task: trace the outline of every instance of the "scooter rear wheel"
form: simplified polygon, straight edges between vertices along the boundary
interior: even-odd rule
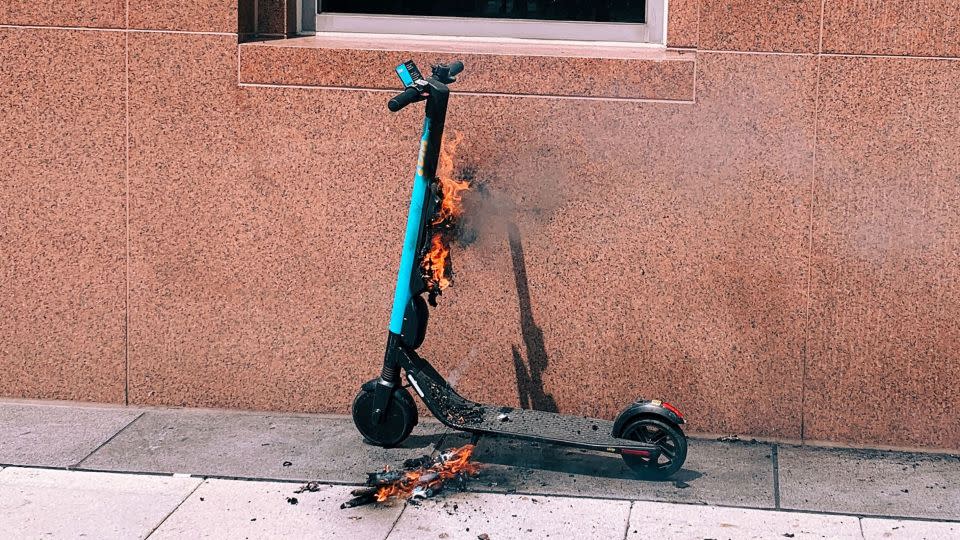
[[[386,411],[381,423],[375,424],[372,419],[374,399],[374,392],[377,382],[373,380],[363,385],[353,401],[352,410],[352,415],[355,425],[368,443],[384,447],[393,447],[402,443],[410,434],[418,421],[418,412],[415,402],[410,394],[405,388],[399,387],[394,389],[390,404]]]
[[[627,465],[641,478],[653,480],[663,480],[680,470],[685,460],[687,452],[687,440],[680,428],[662,419],[650,417],[641,417],[631,422],[624,427],[621,438],[652,444],[658,447],[661,453],[656,460],[636,455],[624,454],[622,456]]]

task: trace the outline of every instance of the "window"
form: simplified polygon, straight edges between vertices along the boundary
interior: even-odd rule
[[[625,42],[664,44],[666,0],[365,0],[318,0],[317,32],[337,32],[502,38],[523,38],[561,40]]]

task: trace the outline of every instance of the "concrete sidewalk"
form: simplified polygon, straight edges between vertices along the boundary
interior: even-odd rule
[[[692,440],[687,465],[671,482],[635,481],[619,459],[559,447],[501,440],[481,440],[475,459],[486,466],[466,493],[450,493],[417,506],[403,505],[339,510],[354,485],[362,483],[367,471],[465,442],[463,436],[425,420],[402,448],[386,450],[362,444],[348,417],[173,409],[145,409],[10,401],[0,404],[0,499],[0,538],[64,537],[121,538],[265,538],[288,537],[399,538],[547,538],[960,538],[960,460],[955,456]],[[318,480],[326,485],[317,493],[292,493],[303,481]]]

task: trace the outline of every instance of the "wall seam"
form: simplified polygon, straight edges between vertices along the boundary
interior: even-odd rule
[[[822,54],[823,52],[824,26],[825,8],[826,0],[821,0],[820,22],[819,29],[818,54]]]
[[[30,25],[0,24],[0,29],[20,29],[43,30],[61,30],[78,31],[101,32],[130,33],[165,33],[174,34],[197,35],[234,36],[238,34],[234,32],[218,32],[196,31],[177,30],[167,29],[143,29],[121,28],[99,27],[66,26],[46,25]]]
[[[894,59],[929,60],[960,61],[960,57],[952,56],[906,55],[867,53],[836,53],[831,52],[827,53],[821,53],[820,56],[831,57],[867,58],[886,59]]]
[[[756,55],[787,56],[813,57],[819,54],[816,52],[802,52],[780,51],[744,51],[717,49],[697,49],[697,52],[707,53],[722,54]]]
[[[129,49],[129,31],[124,31],[124,46],[125,53],[124,66],[124,75],[125,83],[124,87],[125,137],[124,150],[125,174],[125,281],[124,314],[124,404],[129,406],[129,345],[130,269],[130,177],[129,173],[130,139],[130,94],[129,90],[130,74]],[[125,1],[125,26],[129,29],[129,0]]]
[[[695,39],[695,45],[699,50],[700,44],[700,37],[701,37],[700,33],[701,23],[700,25],[701,17],[701,1],[697,0],[697,9]]]
[[[815,72],[816,81],[814,103],[814,128],[812,158],[812,169],[808,202],[809,206],[808,227],[807,253],[806,301],[801,377],[801,403],[800,436],[801,442],[806,440],[806,398],[808,365],[810,353],[812,310],[812,278],[814,254],[813,249],[813,243],[815,215],[815,204],[818,164],[821,66],[823,35],[825,0],[821,0],[820,34],[816,59]]]
[[[569,100],[600,101],[638,103],[657,103],[693,105],[693,98],[689,99],[628,98],[591,96],[536,94],[503,93],[468,91],[457,91],[458,95],[497,97]],[[257,88],[283,88],[346,91],[356,91],[386,93],[396,93],[396,90],[382,88],[362,87],[352,87],[309,85],[240,82],[239,86]]]

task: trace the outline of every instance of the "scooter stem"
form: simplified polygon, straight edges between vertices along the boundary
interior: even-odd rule
[[[402,336],[405,330],[408,307],[415,296],[423,293],[426,288],[421,275],[417,270],[425,243],[430,221],[438,195],[436,173],[442,141],[449,91],[446,85],[435,78],[431,77],[421,81],[426,99],[425,116],[404,239],[391,314],[387,344],[381,375],[375,393],[373,413],[374,424],[381,423],[390,402],[393,388],[400,382],[398,354]]]

